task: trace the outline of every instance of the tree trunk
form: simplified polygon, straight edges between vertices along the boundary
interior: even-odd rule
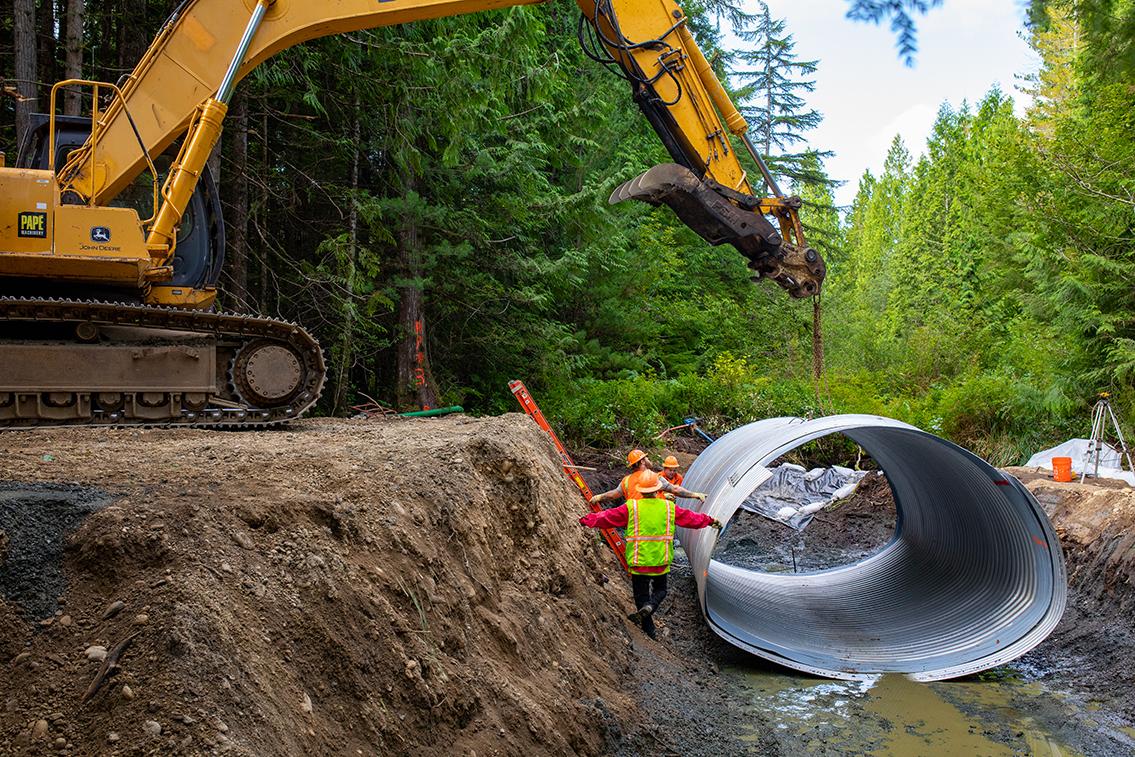
[[[231,140],[232,148],[232,178],[225,186],[232,187],[227,218],[227,251],[230,277],[232,282],[232,298],[237,306],[246,312],[249,308],[248,285],[248,227],[249,205],[248,156],[248,131],[249,125],[247,96],[241,94],[236,97],[232,111],[232,122],[226,130]]]
[[[46,0],[39,5],[38,23],[40,28],[37,35],[38,79],[52,85],[57,80],[55,55],[57,46],[55,16],[55,0]]]
[[[21,145],[30,125],[30,115],[38,110],[37,91],[37,56],[35,14],[35,0],[14,0],[14,38],[15,76],[20,99],[16,105],[16,123],[17,145]]]
[[[397,395],[399,407],[417,406],[422,409],[438,407],[438,400],[425,347],[425,318],[423,310],[422,271],[422,255],[417,220],[413,211],[407,211],[398,236],[399,263],[406,282],[400,288],[399,324],[400,338],[397,353]],[[416,178],[410,174],[404,184],[407,195],[416,189]]]
[[[67,7],[66,20],[66,52],[64,77],[68,79],[75,79],[82,78],[82,70],[83,36],[85,12],[85,0],[69,0]],[[81,111],[81,91],[68,88],[64,96],[64,111],[65,115],[78,116]]]
[[[261,125],[259,137],[261,142],[260,181],[261,194],[255,205],[254,224],[257,230],[260,251],[259,290],[258,302],[261,313],[269,313],[269,274],[271,267],[271,247],[265,241],[264,225],[268,214],[267,204],[271,200],[267,191],[269,170],[269,129],[267,107],[261,112]]]
[[[337,357],[335,394],[332,405],[332,415],[337,415],[346,407],[350,380],[350,369],[354,362],[353,344],[356,305],[354,293],[357,266],[358,212],[357,194],[359,183],[361,124],[359,112],[359,101],[357,91],[354,98],[352,133],[352,144],[353,148],[351,172],[351,191],[349,217],[349,245],[342,275],[345,283],[347,301],[344,310],[344,322],[342,326],[342,334]]]

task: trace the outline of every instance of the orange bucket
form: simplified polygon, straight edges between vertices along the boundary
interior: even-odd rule
[[[1072,464],[1072,457],[1053,457],[1051,461],[1054,473],[1053,479],[1057,482],[1069,482],[1073,481]]]

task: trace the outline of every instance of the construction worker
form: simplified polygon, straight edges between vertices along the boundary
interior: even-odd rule
[[[626,561],[632,577],[632,588],[636,611],[628,615],[629,619],[640,624],[644,632],[652,639],[657,638],[653,614],[667,595],[668,579],[673,553],[673,542],[676,527],[698,529],[709,527],[721,529],[722,524],[710,515],[687,510],[666,499],[657,496],[663,485],[660,479],[653,484],[646,486],[637,486],[634,498],[629,498],[624,505],[583,516],[579,523],[590,528],[626,528]]]
[[[627,466],[632,471],[621,480],[619,487],[592,497],[590,502],[598,504],[609,501],[627,501],[639,498],[638,487],[649,487],[661,483],[663,492],[682,497],[705,500],[705,495],[687,490],[660,477],[658,473],[652,470],[648,456],[641,449],[632,449],[627,456]]]
[[[683,482],[683,476],[679,470],[679,463],[674,454],[666,457],[663,463],[663,470],[661,474],[661,478],[676,486],[681,486]],[[663,495],[668,499],[674,499],[672,494],[667,493]]]

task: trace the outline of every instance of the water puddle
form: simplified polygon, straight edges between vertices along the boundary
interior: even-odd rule
[[[1062,694],[1046,691],[1040,683],[1027,680],[1011,667],[959,681],[920,684],[900,675],[887,675],[868,682],[850,682],[811,678],[756,661],[722,671],[737,676],[745,692],[744,709],[768,723],[783,753],[825,755],[1036,755],[1046,757],[1135,753],[1135,740],[1125,724],[1108,724],[1102,714]],[[755,744],[763,735],[755,725],[750,737]]]

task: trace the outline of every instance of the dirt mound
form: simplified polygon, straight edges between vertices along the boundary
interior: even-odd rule
[[[1046,510],[1062,542],[1069,579],[1069,603],[1062,621],[1047,642],[1024,659],[1040,677],[1069,682],[1071,687],[1135,719],[1135,700],[1130,695],[1131,683],[1135,678],[1135,553],[1135,490],[1118,481],[1093,479],[1084,484],[1053,482],[1049,472],[1023,468],[1011,468],[1006,470],[1023,481]]]
[[[0,657],[5,683],[0,711],[0,751],[81,753],[198,753],[212,747],[238,754],[385,753],[597,753],[608,750],[637,709],[619,682],[635,658],[625,623],[626,586],[605,576],[614,565],[596,538],[574,522],[581,507],[546,439],[528,419],[515,415],[483,420],[456,418],[412,422],[306,421],[282,431],[242,433],[177,430],[63,430],[0,434],[0,456],[11,502],[25,501],[24,509],[2,510],[8,564],[44,526],[26,504],[49,491],[36,483],[68,481],[71,494],[98,488],[112,501],[88,515],[66,541],[61,583],[46,582],[38,592],[12,591],[0,605]],[[51,527],[62,533],[74,525],[57,518]]]

